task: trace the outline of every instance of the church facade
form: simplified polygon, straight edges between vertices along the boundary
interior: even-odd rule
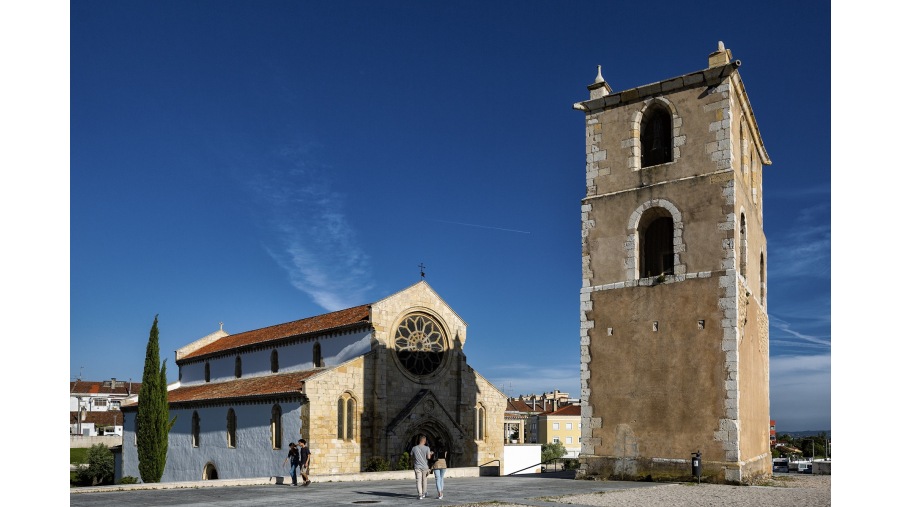
[[[582,202],[581,370],[582,389],[582,444],[580,477],[675,480],[692,479],[692,460],[699,453],[703,481],[749,484],[772,473],[769,439],[769,355],[766,289],[766,240],[763,230],[762,166],[771,164],[738,69],[740,64],[720,42],[704,70],[614,93],[599,71],[589,88],[590,99],[573,105],[586,116],[586,195]]]
[[[305,437],[314,456],[315,475],[363,472],[370,461],[377,457],[394,463],[415,444],[416,435],[424,434],[432,445],[440,443],[450,449],[452,466],[476,466],[503,457],[505,395],[468,365],[462,349],[466,341],[466,324],[424,280],[377,302],[233,335],[220,330],[176,351],[179,380],[168,388],[170,417],[178,417],[170,432],[163,482],[281,476],[288,475],[283,463],[290,442]],[[138,402],[121,407],[126,419],[123,439],[121,475],[139,477],[135,421]]]

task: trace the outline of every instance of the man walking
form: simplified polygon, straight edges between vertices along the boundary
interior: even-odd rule
[[[300,475],[304,482],[303,482],[302,486],[309,486],[311,482],[309,478],[309,471],[311,467],[311,452],[308,447],[305,439],[301,439],[298,441],[299,447],[300,461]]]
[[[416,479],[416,484],[419,496],[418,499],[424,499],[427,495],[427,477],[429,473],[429,466],[428,461],[432,458],[432,453],[429,447],[425,445],[426,439],[425,435],[420,435],[418,440],[419,444],[413,448],[411,453],[414,460],[414,471]]]

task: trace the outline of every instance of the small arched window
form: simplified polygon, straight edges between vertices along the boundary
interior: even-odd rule
[[[750,168],[751,190],[753,201],[755,204],[757,201],[757,174],[756,161],[755,150],[751,145],[750,158]]]
[[[313,347],[313,363],[314,367],[323,367],[322,358],[321,346],[319,342],[316,342]]]
[[[242,364],[241,357],[237,356],[235,360],[235,377],[237,378],[241,378],[242,374]]]
[[[205,382],[210,382],[210,365],[208,361],[204,363],[204,374]]]
[[[355,438],[356,414],[356,402],[351,393],[344,392],[338,400],[337,409],[337,438],[345,440],[352,440]]]
[[[281,449],[282,443],[282,408],[277,404],[272,407],[271,428],[271,436],[273,449]]]
[[[476,406],[475,436],[475,440],[479,441],[483,441],[485,438],[485,409],[480,404]]]
[[[236,448],[236,415],[234,409],[230,408],[227,415],[227,446],[230,448]]]
[[[192,422],[191,426],[192,430],[192,443],[193,447],[200,447],[200,418],[198,412],[194,410],[192,417]]]
[[[337,413],[337,438],[341,439],[345,438],[345,400],[343,397],[338,400]]]
[[[747,171],[748,159],[749,154],[748,153],[747,130],[746,122],[742,118],[740,125],[740,165],[742,174],[746,175]]]
[[[645,213],[641,220],[639,240],[640,246],[640,272],[643,277],[652,277],[667,274],[674,274],[674,220],[664,208],[652,208]]]
[[[346,440],[353,440],[355,437],[354,433],[354,429],[356,421],[356,402],[352,397],[347,399],[346,406],[346,416],[347,420],[346,429]]]
[[[653,104],[644,112],[641,122],[640,142],[641,146],[641,167],[648,167],[673,161],[672,150],[673,141],[672,132],[672,119],[668,110],[660,104]]]
[[[277,373],[279,369],[278,353],[277,350],[272,350],[270,357],[270,362],[271,370],[273,373]]]
[[[740,216],[739,238],[738,239],[739,243],[740,267],[740,275],[746,279],[747,273],[747,230],[745,214],[742,212]]]
[[[766,279],[765,260],[764,255],[762,252],[760,255],[760,274],[759,272],[760,286],[759,290],[760,292],[760,304],[765,308],[766,288]]]

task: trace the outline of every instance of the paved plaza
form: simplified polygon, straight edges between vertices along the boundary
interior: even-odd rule
[[[419,501],[412,471],[408,481],[398,480],[347,482],[314,482],[308,487],[294,487],[287,485],[264,485],[208,487],[191,487],[189,482],[182,489],[158,489],[123,491],[105,491],[96,487],[90,492],[70,493],[70,507],[148,507],[152,506],[231,507],[251,507],[301,505],[305,507],[343,505],[397,506],[410,505],[461,505],[485,502],[504,502],[538,506],[560,507],[559,503],[542,501],[548,497],[657,486],[659,484],[623,481],[605,481],[573,480],[574,472],[555,474],[540,474],[496,477],[462,477],[445,479],[445,499],[437,500],[433,476],[429,478],[427,498]]]

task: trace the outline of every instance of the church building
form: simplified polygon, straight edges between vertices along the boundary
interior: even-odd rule
[[[615,93],[599,71],[589,89],[589,100],[573,104],[586,118],[586,195],[581,203],[582,222],[581,355],[582,443],[580,477],[627,479],[691,480],[694,460],[699,463],[703,482],[751,483],[772,473],[769,439],[769,353],[766,284],[767,249],[763,226],[762,166],[771,164],[738,69],[741,64],[722,43],[710,55],[705,69]]]
[[[290,442],[305,438],[313,454],[315,476],[362,472],[370,461],[378,457],[396,465],[401,455],[415,445],[417,435],[425,435],[431,445],[439,444],[449,449],[452,467],[468,467],[503,458],[503,423],[507,397],[468,365],[463,350],[466,340],[466,324],[424,280],[374,303],[231,335],[221,329],[176,351],[178,381],[168,387],[170,417],[178,417],[170,432],[163,482],[284,476],[288,470],[282,466]],[[126,420],[123,440],[121,476],[139,477],[135,424],[138,402],[121,406]]]

